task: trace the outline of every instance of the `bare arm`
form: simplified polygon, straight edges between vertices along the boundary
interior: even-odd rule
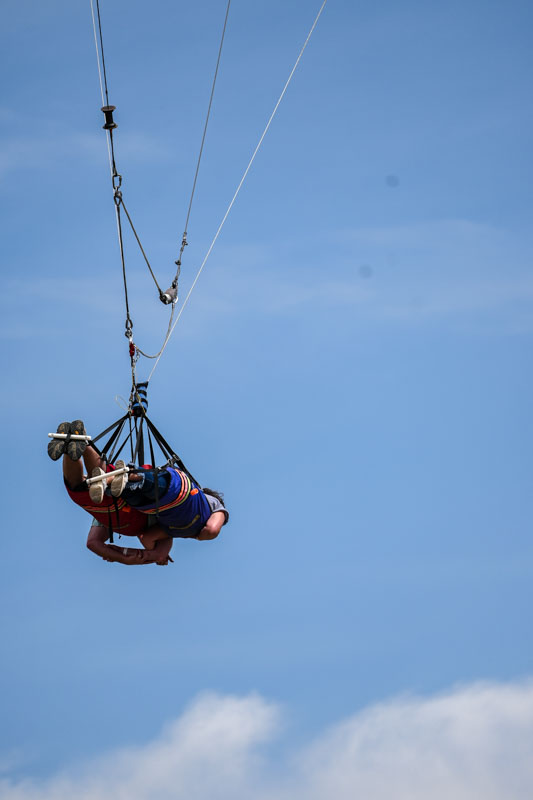
[[[214,511],[211,515],[202,529],[196,538],[201,541],[206,540],[212,540],[218,536],[226,518],[226,516],[223,511]]]
[[[87,539],[87,548],[106,561],[122,563],[128,565],[137,565],[151,563],[166,565],[170,559],[169,554],[173,541],[169,538],[159,541],[153,549],[149,550],[106,544],[109,533],[108,529],[102,526],[92,526]]]

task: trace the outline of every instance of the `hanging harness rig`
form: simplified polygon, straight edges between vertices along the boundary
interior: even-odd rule
[[[146,415],[147,403],[143,406],[139,391],[143,384],[136,383],[135,366],[140,355],[155,359],[155,364],[150,374],[150,378],[182,313],[247,176],[284,96],[326,4],[327,0],[322,0],[318,12],[286,82],[205,256],[173,325],[174,313],[178,298],[178,283],[184,249],[188,245],[187,231],[211,109],[231,0],[227,0],[227,6],[210,96],[178,259],[174,262],[177,268],[175,276],[169,288],[164,293],[160,288],[126,207],[122,193],[122,177],[116,169],[113,138],[113,132],[117,126],[112,115],[116,108],[109,103],[100,13],[99,0],[95,0],[97,12],[97,25],[94,10],[93,0],[90,0],[102,100],[102,109],[105,119],[104,129],[108,136],[108,146],[124,283],[126,310],[125,334],[128,339],[132,376],[132,390],[127,414],[99,435],[98,439],[112,432],[102,454],[106,458],[112,455],[116,458],[129,439],[133,458],[144,459],[144,428],[147,433],[153,461],[153,439],[165,455],[168,464],[175,464],[192,477],[179,458],[169,446]],[[161,302],[172,307],[169,325],[163,345],[157,354],[149,355],[141,350],[133,341],[133,323],[129,309],[122,231],[121,214],[123,209],[158,291]],[[129,421],[130,432],[121,444],[120,440],[126,421]]]
[[[129,458],[128,462],[133,468],[137,463],[140,467],[145,463],[146,451],[146,445],[148,445],[151,466],[157,471],[156,448],[161,452],[165,463],[162,468],[169,467],[175,467],[186,474],[194,483],[199,484],[180,458],[172,448],[147,415],[148,404],[147,393],[148,382],[141,382],[133,386],[126,413],[91,440],[91,444],[105,462],[113,465],[128,445]],[[95,443],[107,435],[110,435],[101,449]]]
[[[196,483],[194,478],[181,459],[171,447],[147,415],[148,406],[147,393],[148,381],[137,383],[136,376],[136,366],[140,353],[133,340],[133,322],[130,314],[122,232],[121,209],[123,209],[155,282],[162,302],[174,306],[177,301],[180,258],[177,263],[179,271],[166,293],[162,292],[151,268],[124,202],[122,192],[122,177],[116,169],[113,136],[113,132],[117,127],[113,114],[117,107],[109,104],[101,108],[105,118],[103,129],[107,131],[109,138],[112,177],[113,195],[116,212],[124,285],[126,310],[125,335],[129,342],[129,352],[131,368],[132,384],[127,412],[92,440],[92,444],[106,463],[114,463],[129,443],[130,459],[130,466],[143,465],[145,461],[145,439],[147,439],[152,467],[157,471],[154,444],[164,456],[165,466],[175,466],[185,473]],[[108,433],[109,437],[101,450],[94,444]],[[180,257],[187,243],[184,235]]]
[[[93,444],[105,435],[111,434],[100,453],[103,460],[112,464],[119,456],[128,443],[130,447],[130,463],[142,465],[145,460],[145,434],[148,440],[152,466],[157,470],[154,448],[154,442],[163,454],[168,466],[176,465],[193,479],[186,467],[155,426],[147,416],[148,403],[147,396],[148,381],[137,384],[136,375],[136,365],[141,352],[133,341],[133,322],[130,313],[122,230],[121,209],[125,214],[159,292],[161,301],[174,307],[178,297],[178,282],[179,270],[172,284],[165,293],[161,290],[149,263],[130,216],[125,205],[122,192],[122,176],[116,168],[113,133],[117,126],[113,116],[116,107],[109,104],[102,107],[105,120],[103,128],[108,134],[114,204],[116,212],[120,251],[123,274],[126,312],[125,335],[129,342],[129,352],[131,368],[132,385],[127,413],[107,428],[93,440]],[[188,243],[184,239],[181,252]]]
[[[155,473],[155,514],[158,521],[159,501],[157,475],[167,467],[174,467],[185,473],[194,484],[201,486],[147,415],[148,406],[147,391],[148,382],[134,383],[130,395],[128,408],[125,414],[91,440],[91,445],[106,464],[113,465],[128,445],[129,455],[128,468],[135,468],[136,464],[143,467],[145,460],[145,447],[148,442],[151,465]],[[108,513],[109,518],[108,525],[109,539],[113,543],[113,514],[110,507]],[[156,459],[156,447],[162,454],[165,463],[158,467]],[[109,434],[108,438],[101,449],[95,443]],[[119,510],[115,501],[114,508],[119,523]]]
[[[147,393],[148,382],[138,383],[136,377],[136,364],[141,354],[149,358],[158,358],[162,350],[154,356],[149,356],[138,348],[133,339],[133,324],[129,304],[121,213],[123,210],[163,303],[172,306],[169,328],[170,329],[178,296],[178,282],[183,252],[188,243],[186,230],[183,234],[179,256],[176,262],[177,272],[169,288],[164,293],[157,281],[125,203],[122,190],[122,175],[117,171],[113,134],[117,127],[114,117],[115,107],[109,101],[99,4],[96,0],[99,37],[99,48],[93,10],[93,20],[97,53],[100,47],[102,68],[100,72],[100,57],[98,61],[102,98],[105,102],[101,109],[104,116],[103,128],[107,135],[114,204],[116,216],[120,254],[123,277],[126,315],[124,332],[129,344],[132,384],[127,412],[94,438],[91,443],[105,463],[113,464],[127,447],[130,466],[143,465],[145,461],[145,445],[149,447],[151,464],[157,474],[156,447],[162,455],[163,467],[174,466],[186,473],[191,480],[197,483],[188,469],[147,415],[148,406]],[[95,443],[107,436],[108,437],[101,450]],[[191,196],[187,221],[189,217],[192,201]],[[198,162],[195,180],[198,173]]]
[[[118,126],[114,120],[113,113],[117,107],[109,104],[101,108],[105,118],[103,129],[107,131],[109,136],[113,193],[115,205],[117,209],[117,216],[119,228],[119,239],[122,261],[124,262],[122,235],[120,216],[120,209],[123,209],[159,293],[159,299],[165,304],[176,303],[178,298],[178,281],[181,264],[181,259],[184,249],[187,244],[186,231],[183,235],[179,257],[175,262],[178,269],[170,287],[164,293],[161,289],[146,255],[124,202],[122,192],[122,175],[117,172],[115,160],[113,132]]]
[[[208,125],[231,2],[227,0],[226,11],[207,111],[178,258],[175,262],[176,273],[168,289],[163,292],[156,278],[124,201],[122,186],[122,175],[117,171],[113,135],[117,127],[113,114],[117,109],[109,100],[99,0],[96,0],[96,16],[92,0],[91,9],[96,50],[104,119],[103,128],[107,135],[109,158],[123,277],[126,315],[124,332],[129,344],[132,384],[128,408],[125,414],[92,440],[92,444],[106,463],[114,463],[125,448],[129,446],[131,466],[145,462],[145,444],[148,444],[152,466],[157,471],[155,446],[161,451],[166,462],[164,466],[175,466],[187,474],[192,481],[199,485],[179,457],[147,416],[148,403],[146,394],[148,382],[136,383],[136,364],[140,356],[156,359],[156,366],[173,329],[172,324],[178,297],[178,285],[183,254],[188,244],[187,232]],[[133,337],[133,321],[130,313],[122,225],[122,211],[126,217],[158,292],[159,298],[163,304],[171,306],[170,320],[164,344],[156,355],[148,355],[135,344]],[[101,451],[94,443],[110,434]]]

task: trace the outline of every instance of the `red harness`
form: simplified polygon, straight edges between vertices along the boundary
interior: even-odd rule
[[[71,499],[91,515],[103,526],[123,535],[136,536],[144,531],[147,525],[147,516],[128,505],[121,497],[116,498],[104,495],[101,505],[95,505],[91,499],[88,490],[73,491],[66,485],[67,491]],[[111,471],[113,467],[108,465],[107,472]]]

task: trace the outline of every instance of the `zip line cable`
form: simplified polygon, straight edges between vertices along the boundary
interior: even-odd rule
[[[180,250],[176,263],[177,271],[171,287],[177,290],[177,284],[181,269],[181,262],[184,250],[188,243],[187,238],[188,226],[197,182],[209,120],[219,68],[229,12],[230,10],[231,0],[228,0],[222,33],[214,75],[213,79],[208,107],[196,168],[186,217]]]
[[[156,285],[158,285],[129,215],[123,202],[122,193],[120,189],[122,182],[122,177],[118,172],[116,168],[113,137],[113,129],[115,125],[112,121],[112,112],[115,108],[109,104],[109,98],[103,41],[99,0],[96,0],[96,16],[93,0],[90,0],[91,12],[99,78],[102,108],[106,117],[105,129],[107,134],[106,138],[113,193],[119,248],[122,267],[126,312],[125,334],[130,342],[130,350],[131,352],[133,322],[130,315],[122,227],[120,208],[122,204],[124,210]],[[133,355],[130,351],[132,362],[132,371],[134,371]],[[110,112],[109,116],[110,124],[108,124],[108,116],[106,112]]]
[[[126,335],[132,344],[131,334],[133,325],[129,312],[126,273],[120,209],[123,209],[144,259],[159,293],[160,299],[166,304],[172,304],[170,319],[166,335],[161,349],[153,355],[148,354],[135,345],[138,352],[148,359],[156,359],[161,355],[168,338],[174,316],[176,303],[178,294],[177,290],[183,252],[187,244],[187,232],[207,131],[214,95],[231,2],[228,0],[207,111],[186,218],[179,256],[176,262],[177,269],[176,274],[169,289],[165,293],[161,290],[123,199],[121,190],[122,176],[117,173],[114,153],[113,130],[116,126],[112,118],[114,107],[110,106],[107,81],[99,0],[96,0],[96,16],[93,0],[90,0],[91,12],[103,111],[106,117],[107,144],[117,223],[117,228],[123,275],[127,315],[126,324]]]
[[[109,161],[117,222],[117,227],[121,261],[125,262],[120,214],[122,208],[153,280],[159,293],[160,299],[164,296],[156,278],[136,230],[131,217],[126,208],[121,189],[122,177],[118,172],[116,166],[114,147],[113,130],[116,126],[113,120],[112,113],[116,108],[109,104],[109,97],[103,40],[99,0],[96,0],[96,16],[94,9],[94,1],[90,0],[91,12],[102,103],[102,110],[105,116],[105,126]],[[128,311],[126,326],[126,335],[129,337],[133,324]],[[123,274],[125,289],[125,294],[127,297],[127,284],[125,272],[125,266],[123,262]]]
[[[180,319],[207,261],[219,236],[253,163],[287,90],[289,85],[326,4],[327,0],[323,0],[322,4],[286,82],[247,166],[234,194],[210,245],[192,284],[186,297],[181,306],[176,318],[171,328],[152,369],[149,376],[148,381],[150,381],[155,370],[173,332]]]
[[[104,96],[104,85],[102,76],[102,72],[100,54],[100,48],[98,40],[97,28],[95,16],[93,0],[90,0],[91,11],[97,63],[100,87],[102,106],[108,105]],[[113,163],[111,153],[109,138],[106,137],[111,175],[113,176]],[[100,31],[100,42],[102,42],[100,18],[99,5],[98,6],[98,27]],[[107,78],[105,75],[105,93],[107,96]],[[102,49],[102,59],[103,57],[103,47]]]
[[[176,326],[179,321],[234,204],[283,99],[326,4],[327,0],[323,1],[284,86],[245,170],[186,296],[174,321],[173,320],[177,297],[177,284],[180,273],[182,255],[187,244],[187,231],[204,147],[221,57],[231,2],[228,0],[222,33],[206,117],[186,218],[179,255],[176,261],[177,271],[170,288],[166,293],[162,292],[156,279],[124,203],[120,189],[122,180],[116,169],[113,139],[113,129],[117,125],[111,120],[114,107],[109,105],[107,78],[105,64],[99,0],[96,0],[96,17],[94,10],[94,0],[90,0],[94,36],[101,95],[106,121],[107,142],[109,161],[112,180],[120,251],[123,273],[127,316],[126,323],[126,334],[130,342],[130,354],[132,361],[132,375],[135,384],[135,353],[156,361],[148,378],[149,382]],[[159,352],[154,355],[149,355],[133,344],[132,331],[132,323],[129,313],[126,273],[120,213],[120,206],[122,206],[163,302],[172,304],[172,310],[166,335]]]

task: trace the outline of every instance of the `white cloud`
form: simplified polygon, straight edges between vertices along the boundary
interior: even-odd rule
[[[85,766],[84,770],[63,772],[45,781],[0,781],[0,800],[150,800],[222,800],[240,798],[251,800],[420,800],[511,800],[529,800],[533,783],[533,686],[532,682],[509,684],[473,684],[430,698],[409,697],[375,705],[335,725],[318,735],[314,742],[295,751],[287,744],[282,758],[269,757],[265,745],[280,733],[280,710],[256,695],[241,698],[203,695],[156,740],[136,748],[126,748]]]

